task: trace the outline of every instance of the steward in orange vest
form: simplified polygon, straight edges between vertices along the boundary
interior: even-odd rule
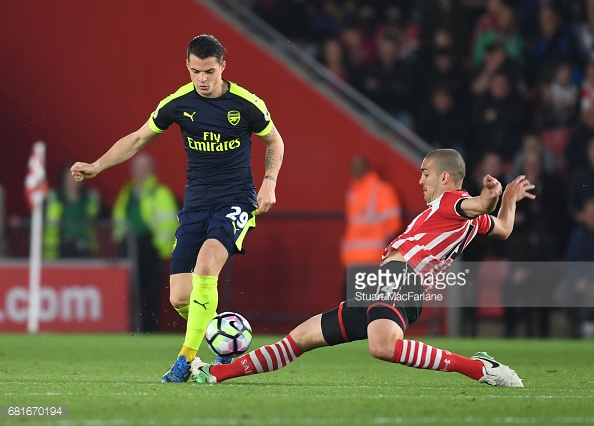
[[[345,266],[349,263],[379,263],[385,247],[400,230],[402,226],[402,210],[399,198],[395,190],[389,183],[382,181],[376,172],[370,169],[367,160],[361,157],[356,157],[352,162],[351,166],[353,178],[346,197],[346,216],[347,226],[341,241],[341,261]]]

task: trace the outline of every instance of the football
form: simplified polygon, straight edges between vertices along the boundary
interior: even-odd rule
[[[252,341],[252,330],[250,324],[244,317],[237,313],[231,312],[223,312],[214,317],[209,324],[206,331],[205,338],[209,348],[217,355],[229,357],[239,356],[247,351]]]

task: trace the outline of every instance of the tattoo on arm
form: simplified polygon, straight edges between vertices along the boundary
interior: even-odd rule
[[[273,159],[275,155],[275,151],[271,149],[268,148],[266,151],[265,166],[265,170],[269,170],[273,168]]]
[[[273,127],[271,131],[266,135],[266,138],[274,137],[277,133],[277,131],[275,127]]]

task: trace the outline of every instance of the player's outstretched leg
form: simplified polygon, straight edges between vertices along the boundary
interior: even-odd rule
[[[458,372],[482,383],[486,383],[492,386],[515,387],[523,387],[522,381],[513,370],[495,360],[484,352],[480,352],[471,358],[467,358],[448,351],[435,348],[422,342],[405,339],[396,341],[392,362],[416,368]]]
[[[319,347],[328,346],[322,333],[321,320],[322,315],[318,315],[309,319],[295,328],[290,334],[275,344],[264,346],[240,357],[230,364],[211,365],[203,363],[199,360],[192,361],[191,372],[191,380],[197,383],[218,383],[228,379],[254,374],[258,374],[277,370],[286,366],[295,360],[305,352]]]
[[[303,353],[290,334],[280,341],[272,345],[264,346],[238,358],[233,363],[225,364],[212,364],[210,365],[203,363],[197,358],[191,363],[191,379],[197,383],[218,383],[228,379],[247,375],[263,373],[277,370],[286,366],[295,360]]]

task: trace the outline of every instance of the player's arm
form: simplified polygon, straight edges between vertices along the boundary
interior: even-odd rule
[[[266,143],[265,166],[265,175],[261,186],[257,196],[258,210],[258,214],[267,212],[276,202],[275,192],[276,182],[282,163],[284,155],[284,142],[278,130],[273,126],[270,132],[260,138]]]
[[[71,172],[76,181],[80,181],[84,179],[90,179],[94,177],[99,173],[111,167],[121,163],[127,160],[149,143],[160,134],[155,132],[149,127],[148,123],[145,123],[140,129],[120,139],[101,157],[93,163],[76,162],[71,168]]]
[[[507,185],[502,197],[502,202],[497,217],[493,217],[494,223],[493,230],[489,233],[489,237],[497,239],[507,239],[510,235],[513,229],[517,202],[525,198],[531,199],[535,199],[535,195],[529,192],[535,187],[524,175],[520,175]]]
[[[483,188],[479,196],[467,198],[461,201],[460,207],[464,215],[469,218],[475,218],[483,214],[491,213],[495,209],[500,196],[502,192],[502,187],[500,182],[495,178],[489,175],[486,175],[483,180]]]

